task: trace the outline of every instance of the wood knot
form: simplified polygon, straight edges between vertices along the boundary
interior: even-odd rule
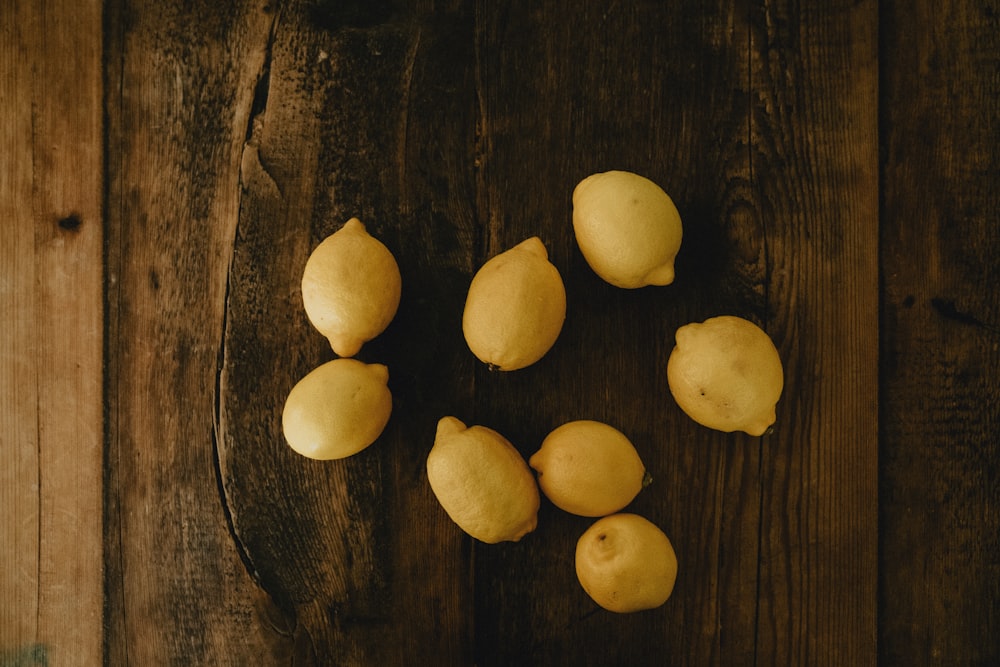
[[[73,212],[57,221],[57,224],[60,229],[71,232],[77,232],[82,225],[83,221],[79,214]]]

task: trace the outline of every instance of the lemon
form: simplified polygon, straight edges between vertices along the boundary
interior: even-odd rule
[[[492,368],[507,371],[520,369],[535,363],[547,353],[560,334],[566,313],[566,294],[562,279],[556,267],[549,262],[546,249],[539,237],[531,237],[510,249],[491,258],[477,271],[470,284],[463,314],[462,326],[466,341],[473,354]]]
[[[540,497],[533,475],[517,449],[504,437],[490,428],[476,425],[469,427],[455,417],[447,416],[439,420],[434,443],[426,462],[428,480],[434,494],[448,515],[463,531],[480,541],[491,544],[506,541],[517,541],[536,528]]]
[[[754,436],[763,435],[776,419],[775,407],[783,388],[783,367],[777,351],[769,336],[755,324],[745,319],[733,316],[721,316],[679,327],[675,335],[676,345],[668,358],[667,375],[670,390],[680,408],[693,419],[704,426],[726,432],[743,431]]]
[[[635,173],[624,171],[609,171],[588,176],[577,185],[572,196],[572,221],[577,242],[583,256],[594,272],[608,283],[623,288],[637,288],[649,285],[666,285],[672,283],[675,277],[674,261],[682,242],[682,225],[679,213],[670,197],[654,182]]]
[[[590,517],[600,517],[619,511],[631,502],[643,487],[647,478],[645,468],[634,446],[624,434],[608,424],[591,420],[577,420],[561,425],[545,437],[539,450],[529,458],[529,466],[537,472],[539,485],[543,493],[554,505],[573,514]]]
[[[392,400],[387,384],[389,370],[382,364],[367,364],[351,358],[340,358],[324,363],[299,380],[287,396],[282,415],[282,425],[285,438],[293,450],[309,458],[325,460],[345,458],[366,448],[376,440],[385,428],[391,414]]]
[[[361,221],[356,218],[352,218],[337,231],[322,241],[310,255],[305,266],[301,283],[303,306],[312,325],[328,339],[334,352],[340,357],[351,357],[358,353],[363,344],[383,332],[394,317],[399,305],[401,293],[401,278],[398,266],[393,255],[381,242],[370,235]]]
[[[585,531],[578,541],[575,556],[575,564],[578,580],[585,591],[598,605],[610,611],[624,613],[656,608],[664,604],[673,591],[678,569],[676,555],[670,541],[660,528],[642,516],[626,513],[619,513],[602,518]]]

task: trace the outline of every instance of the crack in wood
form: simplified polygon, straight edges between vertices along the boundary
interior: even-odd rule
[[[399,189],[405,193],[406,174],[409,163],[407,159],[407,140],[410,111],[410,98],[414,71],[421,40],[422,30],[418,25],[411,45],[408,50],[403,67],[402,77],[402,98],[400,111],[398,153],[397,161],[399,166],[398,171]],[[408,213],[405,196],[401,201],[401,212]]]
[[[243,213],[244,193],[254,179],[248,178],[248,172],[264,175],[280,194],[277,184],[260,162],[257,142],[263,123],[262,117],[266,110],[269,97],[272,55],[281,11],[280,6],[272,15],[264,51],[264,57],[255,87],[247,124],[246,141],[240,167],[237,218],[233,231],[229,265],[227,269],[223,303],[222,325],[216,360],[214,407],[212,438],[212,458],[220,504],[223,511],[228,532],[241,562],[253,581],[260,587],[261,577],[246,545],[243,541],[236,526],[223,475],[221,441],[225,432],[223,427],[222,400],[225,382],[224,373],[227,349],[226,342],[229,333],[233,267],[239,240],[239,222]]]
[[[264,59],[255,86],[244,140],[249,143],[253,140],[259,131],[259,120],[266,110],[269,97],[272,59],[277,28],[281,12],[279,8],[273,15],[268,32],[268,38],[264,50]]]

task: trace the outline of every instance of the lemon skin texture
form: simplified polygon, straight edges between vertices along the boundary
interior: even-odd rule
[[[389,421],[392,408],[392,398],[388,385],[388,369],[382,364],[367,364],[351,358],[339,358],[320,365],[298,381],[287,396],[282,413],[282,430],[288,445],[301,455],[318,460],[342,459],[360,452],[376,441]]]
[[[429,484],[435,496],[452,521],[473,538],[488,544],[510,541],[516,542],[536,528],[540,497],[534,477],[520,453],[507,439],[493,429],[477,425],[469,427],[455,417],[447,416],[439,419],[434,443],[427,457],[426,470]]]
[[[577,243],[587,263],[598,276],[616,287],[632,289],[648,286],[661,286],[671,284],[675,277],[674,261],[680,249],[683,233],[680,215],[673,201],[661,187],[647,178],[628,171],[608,171],[588,176],[575,187],[572,197],[572,222]]]
[[[677,557],[670,541],[660,528],[642,516],[629,513],[618,513],[600,519],[584,532],[577,543],[575,564],[578,580],[585,591],[597,604],[611,612],[628,613],[652,609],[663,605],[669,598],[675,585],[678,569]]]
[[[518,370],[536,363],[551,349],[560,334],[566,315],[566,293],[562,279],[556,267],[550,262],[544,245],[539,237],[532,237],[489,260],[476,272],[469,287],[462,319],[463,334],[472,353],[492,369],[504,371]]]
[[[695,421],[709,428],[725,432],[743,431],[753,436],[764,435],[776,420],[776,405],[783,390],[783,368],[778,352],[769,336],[755,324],[743,318],[725,315],[682,326],[675,333],[676,344],[668,359],[667,375],[670,392],[682,410]]]
[[[539,449],[529,458],[529,466],[536,471],[539,485],[544,495],[560,509],[580,516],[599,517],[617,512],[632,502],[645,485],[648,479],[645,467],[635,447],[623,433],[608,424],[593,420],[575,420],[559,426],[546,436]]]
[[[360,220],[352,218],[336,232],[325,239],[310,254],[303,271],[301,289],[304,309],[311,324],[328,339],[334,352],[340,357],[352,357],[359,352],[364,343],[376,337],[386,329],[396,314],[401,296],[401,275],[394,257],[385,245],[370,235]]]

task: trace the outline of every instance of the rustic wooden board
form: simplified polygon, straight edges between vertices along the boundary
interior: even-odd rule
[[[1000,658],[1000,403],[1000,230],[998,225],[1000,154],[1000,6],[996,3],[890,3],[886,3],[883,55],[884,145],[881,257],[883,283],[881,341],[880,610],[880,656],[886,664],[994,665]]]
[[[240,193],[239,167],[257,76],[262,68],[273,14],[254,2],[225,7],[210,3],[172,4],[143,2],[108,4],[108,78],[107,207],[107,353],[106,608],[108,664],[241,664],[278,661],[288,652],[280,630],[270,626],[257,588],[235,548],[220,491],[213,414],[229,266],[232,256]]]
[[[101,3],[78,2],[72,15],[60,8],[31,2],[4,2],[0,8],[0,97],[5,107],[0,133],[0,309],[3,319],[0,341],[0,628],[0,664],[98,665],[102,658],[102,477],[103,453],[102,376],[102,84]]]
[[[396,662],[422,649],[444,663],[511,664],[581,664],[599,652],[635,665],[682,654],[692,665],[714,661],[872,662],[875,654],[876,435],[877,263],[876,39],[872,4],[800,15],[790,8],[721,7],[692,18],[681,8],[646,5],[589,13],[507,6],[344,16],[331,7],[284,5],[275,29],[267,85],[242,162],[243,199],[229,290],[220,399],[221,469],[235,531],[251,568],[321,661],[344,663]],[[589,521],[543,508],[540,529],[521,543],[485,547],[462,537],[429,496],[422,468],[437,419],[446,413],[499,429],[529,455],[549,430],[566,420],[587,417],[609,421],[633,436],[657,481],[632,508],[662,524],[675,541],[684,572],[670,605],[647,614],[619,618],[597,610],[574,582],[572,548]],[[389,364],[395,399],[394,422],[376,447],[348,461],[318,464],[298,458],[281,442],[280,406],[292,383],[332,354],[305,320],[296,286],[308,251],[355,214],[398,255],[407,287],[399,319],[361,358]],[[787,398],[777,434],[762,440],[711,433],[687,420],[670,402],[663,371],[676,326],[725,311],[751,317],[772,331],[790,368]],[[671,288],[623,292],[597,281],[575,250],[569,223],[571,187],[589,172],[626,167],[658,179],[678,201],[689,229],[678,280]],[[570,310],[562,339],[542,362],[519,373],[495,374],[473,360],[459,337],[463,293],[474,270],[487,258],[537,233],[566,280]],[[855,45],[831,64],[829,40]]]
[[[338,15],[337,5],[284,5],[275,26],[266,77],[258,87],[258,109],[242,159],[240,219],[231,273],[219,399],[220,465],[235,534],[256,577],[288,617],[289,632],[317,664],[467,664],[471,659],[472,605],[470,547],[438,507],[426,483],[422,467],[438,415],[470,405],[472,364],[456,327],[474,254],[475,194],[472,160],[475,124],[473,25],[471,8],[416,8],[404,19],[372,15]],[[312,247],[355,215],[396,254],[404,279],[403,303],[389,331],[363,349],[359,358],[388,365],[394,398],[393,420],[377,446],[345,461],[321,463],[299,457],[285,445],[280,429],[280,410],[291,385],[333,353],[306,320],[299,291],[302,268]]]
[[[997,331],[997,42],[999,9],[991,2],[618,2],[614,3],[310,0],[52,2],[9,2],[0,9],[0,97],[12,111],[0,118],[0,217],[0,309],[11,323],[0,335],[0,664],[852,665],[875,664],[985,665],[1000,661]],[[482,545],[462,534],[439,508],[422,467],[439,417],[447,414],[498,429],[528,457],[552,428],[572,418],[601,418],[631,436],[655,480],[629,508],[663,526],[677,550],[681,570],[673,598],[654,611],[618,616],[596,608],[575,581],[572,549],[589,522],[543,503],[538,529],[518,544]],[[397,319],[358,356],[389,366],[393,417],[377,444],[349,460],[320,463],[293,454],[280,435],[280,407],[293,382],[333,354],[302,313],[298,281],[309,250],[355,215],[395,253],[404,278]],[[677,326],[722,312],[746,316],[771,333],[786,364],[786,388],[774,433],[761,438],[715,433],[690,422],[669,397],[664,369]],[[582,261],[569,225],[571,189],[584,175],[611,168],[638,170],[665,186],[680,208],[686,231],[673,286],[629,291],[603,284]],[[491,372],[465,348],[460,322],[466,287],[483,261],[533,234],[542,237],[568,288],[568,319],[556,347],[537,365],[512,373]]]
[[[501,651],[502,662],[580,663],[599,645],[629,665],[671,658],[679,661],[862,664],[875,658],[875,520],[876,380],[877,246],[876,59],[875,5],[835,6],[812,14],[778,3],[762,8],[709,7],[696,19],[682,9],[644,5],[593,14],[519,11],[488,13],[485,71],[486,129],[497,127],[484,168],[496,241],[486,255],[510,244],[539,226],[551,237],[557,264],[568,268],[571,312],[561,344],[533,374],[477,380],[477,408],[532,445],[561,420],[589,416],[614,422],[635,436],[657,481],[633,507],[660,522],[676,542],[685,574],[668,608],[639,618],[609,619],[579,599],[564,602],[573,543],[586,523],[554,514],[554,534],[517,549],[485,551],[482,578],[490,582],[511,558],[521,571],[547,569],[525,589],[503,582],[480,603],[482,616],[500,626],[483,628],[482,658]],[[686,420],[670,402],[662,371],[678,325],[725,311],[760,321],[776,339],[789,368],[789,383],[776,434],[762,440],[708,433]],[[676,196],[688,231],[675,286],[625,294],[594,280],[575,252],[566,226],[568,183],[611,166],[649,173]],[[528,146],[538,146],[543,157],[531,159],[524,168]],[[531,604],[540,589],[549,591],[545,605]],[[572,386],[573,400],[549,403]],[[692,627],[705,629],[700,644],[692,642]],[[837,585],[839,576],[853,580],[850,588]],[[555,100],[557,112],[539,114]]]

